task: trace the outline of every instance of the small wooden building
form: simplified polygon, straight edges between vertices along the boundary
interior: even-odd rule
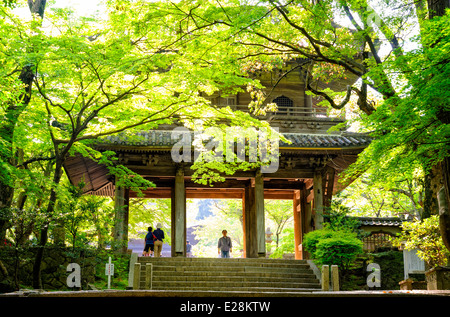
[[[401,225],[404,220],[397,217],[351,217],[358,220],[360,224],[359,228],[365,232],[367,236],[363,238],[363,247],[364,251],[373,252],[380,248],[392,248],[392,244],[391,239],[402,231]]]
[[[240,172],[226,178],[224,182],[216,183],[213,187],[200,185],[191,180],[193,172],[188,162],[176,163],[171,156],[171,150],[174,145],[171,134],[174,127],[164,126],[157,130],[139,132],[141,140],[137,142],[121,135],[108,137],[94,146],[98,150],[116,152],[119,163],[155,183],[156,187],[144,191],[145,198],[170,198],[172,202],[171,232],[172,236],[172,256],[186,256],[186,198],[234,198],[242,199],[244,226],[244,257],[264,257],[266,253],[265,244],[264,199],[292,199],[295,228],[295,245],[299,246],[305,233],[321,227],[323,219],[322,214],[323,208],[330,203],[332,195],[341,189],[338,181],[340,173],[356,160],[358,155],[372,140],[367,136],[344,131],[326,132],[329,128],[343,122],[343,118],[327,116],[326,109],[319,107],[314,99],[305,92],[301,68],[280,79],[276,73],[262,74],[261,79],[267,88],[267,102],[275,102],[279,110],[258,118],[269,121],[272,127],[276,127],[292,144],[279,142],[279,164],[276,171],[269,173],[263,173],[259,170]],[[128,211],[126,207],[129,198],[137,196],[131,189],[115,187],[115,180],[108,172],[108,168],[80,155],[67,158],[65,169],[70,180],[74,185],[82,179],[86,182],[84,193],[115,197],[117,208],[115,238],[119,241],[127,240]],[[218,105],[228,105],[245,112],[251,99],[249,94],[244,92],[231,96],[214,95],[209,97]],[[296,259],[304,259],[304,254],[300,248],[296,248]]]

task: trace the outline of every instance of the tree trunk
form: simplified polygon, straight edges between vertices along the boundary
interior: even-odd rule
[[[62,176],[63,170],[63,165],[65,154],[61,157],[56,156],[56,161],[54,174],[53,181],[53,186],[51,190],[47,208],[46,212],[47,218],[46,222],[41,229],[39,242],[35,259],[33,267],[33,288],[38,289],[42,289],[41,272],[41,267],[44,251],[45,246],[48,240],[48,235],[49,227],[55,207],[57,198],[56,188],[59,184]]]
[[[19,79],[24,85],[24,90],[21,95],[19,100],[21,100],[20,104],[13,104],[8,106],[4,117],[5,119],[0,125],[1,136],[7,145],[7,148],[0,160],[8,164],[14,164],[14,156],[12,152],[12,146],[15,126],[19,117],[31,100],[32,84],[34,77],[34,73],[31,65],[25,65],[22,69]],[[5,239],[6,233],[9,223],[9,219],[8,214],[12,204],[14,192],[14,188],[12,184],[12,175],[7,175],[5,180],[0,180],[0,241]],[[46,4],[46,0],[28,0],[28,4],[32,15],[37,14],[42,22]]]
[[[450,211],[449,207],[450,201],[450,197],[449,193],[450,189],[450,175],[449,177],[450,169],[450,158],[447,156],[441,164],[442,168],[443,178],[443,185],[438,194],[439,206],[439,224],[440,230],[444,244],[450,252]]]
[[[10,211],[10,207],[11,207],[14,190],[12,186],[11,186],[5,182],[0,182],[0,241],[3,242],[6,237],[6,230],[8,229],[10,216],[9,217]]]
[[[439,211],[437,196],[439,191],[442,186],[442,173],[441,168],[438,163],[430,168],[425,168],[424,185],[424,204],[423,213],[421,219],[429,218],[432,215],[438,215]]]
[[[445,15],[445,10],[450,7],[450,1],[448,0],[427,0],[428,7],[429,19],[431,19],[436,16],[441,16]]]
[[[28,104],[30,100],[32,83],[34,76],[30,66],[24,66],[19,77],[19,78],[24,85],[24,91],[20,96],[21,104],[10,104],[7,108],[4,116],[5,120],[0,125],[1,137],[7,145],[5,150],[0,158],[0,161],[7,163],[5,164],[15,165],[15,158],[13,154],[13,145],[14,129],[20,115]],[[1,240],[5,239],[6,234],[9,224],[9,210],[12,204],[14,192],[13,181],[13,176],[5,170],[7,175],[4,179],[0,181],[0,238]]]
[[[450,202],[450,178],[449,174],[450,170],[450,157],[446,157],[443,161],[433,167],[433,179],[430,190],[433,194],[433,200],[436,201],[436,206],[434,206],[434,202],[431,202],[431,210],[438,209],[439,219],[440,217],[440,230],[443,241],[448,250],[450,251],[450,212],[448,207]],[[450,0],[427,0],[429,20],[437,16],[441,16],[445,14],[445,10],[450,7]],[[444,124],[450,124],[450,112],[443,109],[438,115],[438,119]],[[439,198],[439,204],[437,203]]]

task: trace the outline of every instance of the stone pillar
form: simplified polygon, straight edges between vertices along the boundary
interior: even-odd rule
[[[153,273],[153,264],[151,263],[146,263],[145,272],[146,270],[145,277],[145,289],[152,289]]]
[[[141,269],[141,264],[139,263],[135,263],[134,266],[133,284],[133,288],[134,290],[138,290],[140,289],[140,285]]]
[[[116,186],[115,191],[115,215],[114,238],[114,249],[126,253],[128,246],[128,229],[129,207],[129,189],[127,189],[122,187]]]
[[[321,229],[323,226],[323,210],[324,212],[323,205],[324,200],[323,191],[323,175],[321,170],[315,170],[313,180],[314,202],[314,213],[315,225],[315,229]]]
[[[322,286],[322,291],[329,291],[330,285],[330,270],[329,265],[323,265],[322,268],[321,282]]]
[[[172,188],[171,203],[171,210],[172,220],[171,224],[172,232],[172,244],[171,249],[172,257],[180,256],[185,257],[186,255],[186,195],[184,179],[184,172],[182,168],[178,168],[176,174],[174,187]]]
[[[331,272],[332,286],[332,290],[335,291],[339,291],[340,288],[339,283],[339,275],[338,266],[336,265],[332,265],[331,268]]]

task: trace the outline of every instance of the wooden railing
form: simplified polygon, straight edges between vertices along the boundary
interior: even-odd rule
[[[267,118],[272,117],[276,119],[304,119],[305,117],[322,118],[344,118],[340,116],[332,115],[328,114],[326,108],[315,108],[300,106],[295,106],[293,107],[279,107],[277,111],[275,112],[268,111],[264,114],[254,116],[261,118]],[[234,110],[238,110],[244,112],[249,112],[249,108],[248,105],[230,105],[229,107]]]

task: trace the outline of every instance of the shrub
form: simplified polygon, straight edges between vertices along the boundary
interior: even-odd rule
[[[317,245],[321,240],[329,238],[333,236],[334,232],[333,230],[327,229],[320,229],[318,230],[312,231],[306,234],[304,237],[302,244],[306,251],[310,253],[313,258],[315,254]]]
[[[439,227],[439,215],[434,215],[419,221],[409,222],[404,222],[402,225],[402,231],[393,242],[393,245],[400,246],[404,243],[404,248],[408,250],[417,249],[417,253],[418,257],[424,260],[430,267],[443,266],[447,265],[450,254],[443,242]]]
[[[348,231],[341,231],[343,230],[334,231],[327,228],[323,228],[309,233],[305,235],[303,243],[305,250],[311,254],[312,258],[317,261],[319,265],[338,265],[341,269],[346,270],[351,262],[355,259],[358,254],[362,253],[362,248],[363,244],[361,240],[358,239],[355,233]]]

